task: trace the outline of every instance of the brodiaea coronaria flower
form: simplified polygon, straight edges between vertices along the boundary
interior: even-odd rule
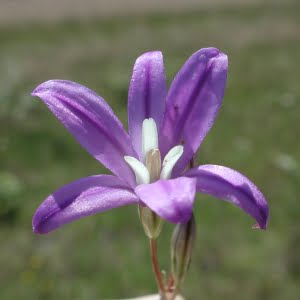
[[[73,82],[61,80],[50,80],[38,86],[31,95],[40,97],[53,113],[72,134],[85,149],[115,175],[96,175],[80,179],[61,188],[48,197],[37,210],[33,218],[33,230],[37,233],[46,233],[77,219],[129,204],[138,204],[142,207],[147,207],[163,219],[175,223],[186,223],[191,217],[196,192],[205,193],[230,202],[239,207],[256,220],[260,228],[265,229],[268,221],[268,205],[263,195],[251,181],[239,172],[223,166],[213,165],[204,165],[189,169],[189,165],[207,133],[213,124],[221,105],[226,83],[228,63],[226,55],[214,48],[204,48],[193,54],[179,71],[167,92],[162,53],[158,51],[146,53],[139,57],[135,64],[129,89],[128,106],[128,114],[129,134],[123,126],[107,103],[97,94],[85,87]]]

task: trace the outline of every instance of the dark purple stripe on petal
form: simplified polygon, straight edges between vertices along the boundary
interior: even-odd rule
[[[226,83],[227,71],[228,63],[226,55],[214,48],[206,48],[200,50],[192,55],[187,61],[178,73],[171,85],[167,98],[166,111],[162,129],[160,136],[160,143],[162,146],[162,154],[165,155],[169,149],[179,144],[184,145],[184,153],[174,168],[173,175],[179,175],[194,155],[214,122],[222,102]]]
[[[35,213],[32,222],[34,232],[40,234],[47,233],[75,220],[98,213],[122,206],[139,202],[138,199],[131,189],[116,177],[109,175],[99,175],[97,176],[92,176],[80,179],[61,188],[48,197],[39,207]]]
[[[141,159],[142,128],[142,123],[145,118],[154,118],[158,128],[160,127],[162,121],[165,104],[166,92],[166,80],[162,53],[158,51],[152,51],[144,54],[137,59],[135,63],[129,89],[128,102],[128,118],[129,132],[134,149],[138,154]]]
[[[123,126],[106,102],[102,98],[92,91],[85,87],[73,82],[61,80],[52,80],[42,84],[35,89],[32,95],[40,97],[53,113],[73,135],[83,147],[106,167],[119,177],[133,185],[135,181],[132,171],[123,159],[124,155],[136,156],[131,146],[130,139]]]
[[[269,218],[269,210],[267,202],[263,195],[255,185],[247,177],[236,171],[226,167],[215,165],[204,165],[190,170],[183,175],[185,176],[197,179],[197,192],[205,193],[232,203],[242,209],[256,220],[261,229],[266,229]]]
[[[86,119],[97,128],[98,128],[99,132],[101,132],[110,143],[115,146],[115,150],[118,151],[121,157],[124,157],[124,150],[125,152],[124,146],[122,142],[122,140],[118,140],[115,135],[112,134],[105,125],[97,120],[94,114],[89,112],[89,110],[84,109],[84,108],[77,105],[76,102],[73,102],[68,99],[63,98],[58,96],[58,98],[69,110],[71,112],[75,115],[81,119]]]
[[[191,178],[181,177],[171,180],[160,180],[150,184],[141,185],[136,187],[135,191],[143,203],[162,218],[173,223],[186,223],[191,218],[195,194],[195,190],[196,180]]]

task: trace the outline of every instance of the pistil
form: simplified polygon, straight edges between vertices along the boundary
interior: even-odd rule
[[[146,156],[146,168],[148,169],[150,177],[150,182],[154,182],[158,180],[159,180],[161,171],[161,157],[159,149],[153,149],[148,152]]]
[[[156,239],[159,235],[162,229],[163,221],[158,215],[146,206],[139,204],[139,213],[140,219],[144,229],[145,233],[149,239]],[[160,151],[157,149],[153,149],[148,152],[146,156],[146,167],[148,170],[150,178],[150,182],[155,182],[160,178],[161,162]]]

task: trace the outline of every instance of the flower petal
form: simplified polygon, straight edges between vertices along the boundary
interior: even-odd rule
[[[140,197],[141,201],[162,218],[170,222],[175,223],[185,223],[191,218],[193,205],[194,201],[196,180],[192,178],[181,177],[176,179],[168,180],[160,180],[155,182],[151,184],[146,184],[137,186],[135,190],[136,194]]]
[[[163,116],[165,105],[165,100],[167,91],[166,84],[166,79],[163,61],[163,57],[161,51],[152,51],[144,54],[137,59],[135,63],[129,89],[128,102],[128,118],[129,132],[134,149],[139,156],[139,159],[142,160],[142,124],[145,119],[153,118],[156,124],[158,129],[160,128]]]
[[[106,167],[119,177],[134,185],[134,177],[132,171],[122,158],[126,155],[136,156],[131,146],[129,137],[122,125],[109,106],[103,99],[94,92],[83,86],[73,82],[61,80],[50,80],[38,86],[31,95],[40,97],[52,112],[74,136],[83,147]]]
[[[240,173],[236,171],[226,167],[215,165],[203,165],[196,168],[192,169],[185,173],[184,176],[197,179],[197,192],[205,193],[230,202],[244,210],[244,211],[255,219],[261,229],[266,229],[269,217],[269,210],[268,205],[263,195],[255,185],[250,180]]]
[[[75,220],[80,218],[109,210],[118,207],[130,204],[137,203],[138,199],[131,189],[128,188],[121,180],[114,176],[110,175],[96,175],[77,180],[61,188],[48,197],[39,207],[35,213],[32,222],[34,232],[40,234],[47,233]]]
[[[179,175],[184,169],[188,163],[192,158],[212,125],[221,105],[226,83],[227,71],[228,63],[227,56],[215,48],[206,48],[200,50],[192,55],[183,66],[176,76],[172,83],[167,97],[165,118],[160,136],[162,155],[164,156],[169,149],[179,144],[184,145],[184,152],[174,169],[173,175]]]

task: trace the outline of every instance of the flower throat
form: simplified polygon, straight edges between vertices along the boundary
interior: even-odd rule
[[[129,156],[124,157],[125,160],[129,165],[135,173],[136,181],[137,185],[151,183],[156,181],[160,179],[171,179],[172,171],[175,165],[183,153],[183,145],[178,145],[172,148],[166,155],[162,163],[161,162],[161,156],[158,144],[158,133],[156,124],[153,118],[149,118],[144,120],[142,126],[142,154],[141,161],[133,157]]]

